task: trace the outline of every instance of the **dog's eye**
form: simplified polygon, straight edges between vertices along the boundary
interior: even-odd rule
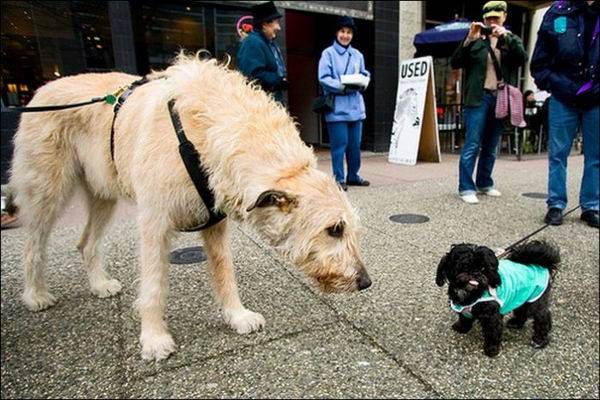
[[[344,229],[344,225],[343,222],[340,222],[327,228],[327,231],[330,237],[341,237],[343,234]]]

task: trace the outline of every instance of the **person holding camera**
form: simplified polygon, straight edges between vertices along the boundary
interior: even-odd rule
[[[371,74],[365,69],[364,56],[350,44],[357,29],[353,19],[347,16],[342,16],[337,20],[335,39],[332,45],[323,51],[318,65],[318,80],[325,94],[334,94],[333,110],[325,114],[331,147],[331,155],[333,172],[336,180],[345,191],[348,186],[369,186],[369,182],[358,175],[361,163],[361,152],[362,122],[366,117],[365,105],[362,93],[366,88]],[[355,83],[342,83],[343,76],[350,77],[350,75],[362,78]],[[347,177],[344,172],[344,155],[346,155],[348,168]]]
[[[496,149],[503,130],[502,121],[495,118],[495,111],[498,85],[499,83],[490,52],[490,47],[499,63],[502,75],[508,84],[514,84],[515,73],[528,59],[521,39],[503,26],[507,16],[507,5],[505,1],[489,1],[483,5],[483,22],[472,22],[467,36],[451,57],[451,65],[454,69],[465,68],[465,76],[463,108],[465,131],[465,142],[461,153],[459,165],[459,197],[468,204],[478,204],[477,193],[494,197],[501,196],[501,192],[494,188],[492,172],[496,157]],[[476,180],[472,180],[475,164],[478,156]]]
[[[599,155],[600,87],[600,75],[598,71],[600,60],[600,5],[597,1],[563,1],[555,2],[546,13],[541,24],[530,67],[532,75],[538,88],[549,91],[552,95],[549,101],[549,131],[548,156],[549,164],[547,210],[544,222],[553,225],[560,225],[563,221],[563,212],[567,204],[567,195],[566,182],[568,157],[577,132],[580,127],[583,138],[584,169],[579,196],[579,202],[582,211],[580,218],[590,226],[596,228],[600,227],[599,208],[599,179],[600,159]]]
[[[288,89],[287,72],[281,51],[275,42],[277,34],[281,29],[279,21],[282,17],[272,1],[252,6],[253,26],[254,30],[244,39],[237,53],[237,62],[240,72],[251,80],[255,80],[266,92],[271,93],[276,101],[283,103],[284,99],[283,91]]]

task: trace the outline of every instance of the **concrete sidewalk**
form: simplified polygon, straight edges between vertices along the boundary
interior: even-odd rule
[[[523,331],[505,330],[502,353],[492,360],[483,355],[480,327],[463,336],[449,329],[455,318],[447,307],[446,288],[439,289],[434,282],[437,263],[452,243],[467,241],[494,247],[506,246],[541,226],[545,208],[544,200],[521,196],[526,192],[546,192],[547,161],[544,157],[519,162],[511,155],[498,159],[494,176],[502,198],[484,198],[474,207],[461,202],[456,195],[458,155],[443,154],[443,163],[420,163],[413,167],[388,164],[384,155],[365,154],[361,174],[373,184],[367,188],[351,187],[348,194],[364,225],[363,255],[374,284],[369,290],[351,295],[323,295],[290,265],[243,225],[232,228],[233,249],[241,297],[247,307],[264,315],[268,323],[262,332],[239,337],[224,324],[213,301],[205,263],[172,266],[167,317],[179,351],[161,363],[144,362],[139,355],[139,323],[132,306],[135,297],[138,260],[134,205],[121,204],[104,247],[109,272],[123,283],[123,292],[115,298],[98,299],[91,295],[76,246],[85,216],[78,196],[73,199],[50,239],[47,274],[51,291],[59,300],[54,307],[38,314],[27,311],[20,301],[22,248],[26,233],[20,228],[2,231],[1,284],[1,398],[77,397],[124,398],[206,398],[225,397],[278,398],[459,398],[472,397],[599,398],[599,231],[580,222],[578,212],[568,215],[563,226],[547,228],[536,237],[550,239],[561,247],[563,263],[554,288],[552,343],[543,351],[530,348],[531,321]],[[569,194],[572,204],[577,204],[583,157],[576,155],[569,159]],[[426,214],[430,219],[428,223],[407,225],[391,223],[388,216],[401,213]],[[197,233],[180,234],[173,248],[201,245]],[[321,152],[320,169],[331,171],[326,152]]]

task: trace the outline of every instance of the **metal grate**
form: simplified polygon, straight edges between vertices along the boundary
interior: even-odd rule
[[[207,260],[207,257],[201,246],[197,246],[195,247],[191,247],[174,250],[170,255],[170,263],[175,264],[189,264],[200,263]]]
[[[396,214],[398,215],[393,215],[389,217],[390,220],[397,223],[408,224],[418,224],[427,222],[431,219],[425,215],[413,214]]]

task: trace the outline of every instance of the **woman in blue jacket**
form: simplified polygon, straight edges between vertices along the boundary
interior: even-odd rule
[[[323,51],[319,62],[318,75],[319,82],[326,94],[334,94],[334,110],[325,115],[330,139],[333,172],[336,180],[345,191],[348,185],[361,186],[368,186],[369,182],[361,178],[358,174],[361,162],[360,153],[362,130],[362,123],[366,116],[364,100],[361,92],[365,90],[371,75],[365,68],[363,55],[350,45],[353,35],[356,31],[356,27],[352,18],[343,15],[338,21],[336,28],[336,38],[332,45]],[[341,81],[341,75],[361,74],[367,78],[362,85],[344,85]],[[346,157],[348,167],[347,176],[344,172],[344,153]]]
[[[531,72],[539,89],[546,90],[552,94],[549,105],[549,165],[547,211],[545,222],[554,225],[562,224],[563,212],[567,204],[566,175],[567,171],[567,160],[579,125],[583,136],[584,170],[581,185],[579,201],[582,210],[581,219],[592,227],[599,228],[599,166],[600,76],[598,69],[600,52],[600,5],[597,1],[556,1],[546,13],[538,33],[538,38],[531,62]]]

